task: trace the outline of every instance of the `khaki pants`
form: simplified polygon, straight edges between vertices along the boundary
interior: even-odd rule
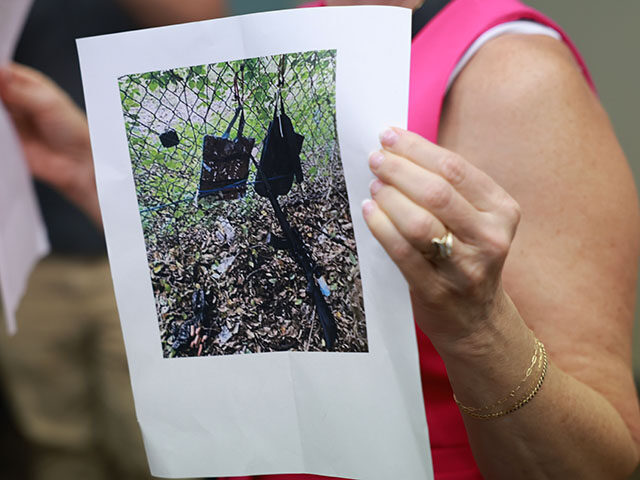
[[[111,479],[146,479],[150,477],[134,412],[132,396],[121,331],[116,311],[110,275],[106,258],[95,259],[59,257],[54,256],[43,261],[36,269],[18,315],[18,335],[7,337],[4,325],[0,326],[0,366],[6,390],[18,424],[25,436],[34,446],[33,478],[38,480]]]

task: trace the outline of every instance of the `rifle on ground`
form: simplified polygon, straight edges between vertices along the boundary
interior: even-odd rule
[[[258,183],[262,183],[266,191],[266,195],[272,206],[276,217],[283,233],[285,238],[275,240],[270,243],[277,248],[286,249],[292,258],[303,270],[307,283],[307,293],[311,295],[323,330],[323,334],[326,345],[329,350],[333,350],[337,333],[335,320],[320,288],[315,277],[321,271],[313,260],[297,229],[291,226],[275,195],[265,174],[252,156],[253,161],[257,169]]]

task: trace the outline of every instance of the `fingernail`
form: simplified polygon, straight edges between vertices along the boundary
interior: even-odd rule
[[[372,195],[374,195],[382,188],[383,184],[379,179],[375,179],[373,180],[372,180],[369,186],[370,191]]]
[[[364,217],[367,218],[373,211],[375,207],[374,202],[370,199],[365,199],[362,203],[362,209]]]
[[[385,130],[385,131],[381,133],[379,137],[380,141],[383,146],[393,146],[397,140],[398,139],[398,135],[393,129],[389,128]]]
[[[372,169],[376,169],[380,167],[384,160],[384,156],[381,152],[377,151],[372,153],[371,153],[369,157],[369,164]]]

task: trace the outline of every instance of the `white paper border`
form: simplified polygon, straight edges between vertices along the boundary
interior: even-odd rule
[[[417,348],[408,292],[402,276],[367,230],[360,212],[360,202],[368,196],[367,154],[378,146],[377,133],[389,124],[406,127],[410,41],[409,34],[410,10],[393,7],[343,7],[272,12],[78,40],[102,212],[117,300],[123,328],[138,414],[153,474],[165,477],[235,475],[302,472],[365,479],[418,479],[433,478],[419,377]],[[337,49],[337,126],[361,268],[369,345],[369,354],[285,352],[217,357],[163,359],[158,336],[158,326],[119,95],[118,80],[122,75],[301,51]]]

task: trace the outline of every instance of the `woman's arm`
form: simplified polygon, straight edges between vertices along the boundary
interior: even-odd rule
[[[49,184],[58,190],[88,215],[96,225],[101,226],[101,217],[98,203],[87,122],[84,114],[60,88],[47,77],[33,69],[21,65],[13,64],[0,68],[0,99],[9,111],[17,128],[28,165],[32,174],[38,179]]]
[[[518,385],[531,361],[534,348],[532,332],[545,344],[551,362],[540,392],[519,411],[495,419],[481,420],[464,415],[472,448],[481,471],[489,479],[538,478],[567,479],[627,478],[639,460],[640,416],[630,365],[630,348],[640,235],[637,198],[629,169],[604,111],[584,80],[566,46],[547,37],[504,36],[487,43],[460,75],[446,101],[439,142],[456,156],[404,131],[393,142],[383,142],[385,161],[371,169],[383,181],[373,185],[373,202],[364,206],[365,219],[410,282],[417,321],[444,359],[454,392],[463,405],[490,405]],[[445,224],[456,235],[451,258],[425,262],[422,256],[431,237],[442,235]],[[419,177],[416,165],[436,176],[425,177],[421,191],[407,179]]]
[[[545,342],[555,365],[544,388],[547,401],[521,416],[538,416],[534,423],[550,426],[541,429],[540,445],[563,467],[588,469],[580,478],[617,478],[637,464],[637,446],[640,441],[640,418],[631,369],[631,339],[640,236],[638,201],[630,170],[604,110],[587,85],[566,45],[547,37],[511,36],[498,38],[483,48],[462,74],[449,97],[444,114],[440,141],[444,146],[458,152],[493,177],[520,204],[522,220],[505,265],[502,281],[527,325]],[[467,420],[468,429],[481,463],[489,454],[481,455],[483,439],[495,437],[495,433],[482,434],[484,425]],[[543,468],[546,455],[541,457],[537,468]],[[550,417],[550,410],[559,410]]]

